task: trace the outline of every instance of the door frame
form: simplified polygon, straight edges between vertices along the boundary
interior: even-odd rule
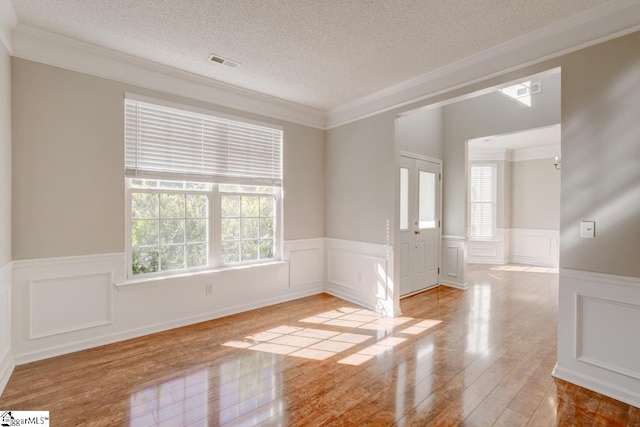
[[[436,287],[440,285],[442,255],[441,251],[442,243],[442,197],[443,193],[442,189],[443,177],[442,178],[443,163],[442,159],[439,159],[421,155],[403,150],[400,153],[400,158],[405,157],[437,164],[439,169],[438,190],[438,213],[439,223],[437,229],[437,248],[438,262],[437,264],[438,272],[437,276],[438,282],[435,286],[425,289],[420,290],[403,295],[399,295],[400,299],[406,298],[424,291]],[[398,219],[395,229],[399,232],[400,230],[400,224]],[[398,204],[395,208],[397,213],[399,211],[400,207],[398,198]],[[398,166],[398,175],[400,170]]]

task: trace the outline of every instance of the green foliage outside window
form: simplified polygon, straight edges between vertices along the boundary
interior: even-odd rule
[[[267,259],[273,259],[275,255],[275,195],[267,195],[221,194],[221,239],[222,261],[226,264]]]
[[[203,266],[207,265],[208,253],[208,199],[207,195],[131,192],[131,232],[132,254],[132,273],[136,275]]]

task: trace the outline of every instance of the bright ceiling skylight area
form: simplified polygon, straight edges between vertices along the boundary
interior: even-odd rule
[[[532,107],[532,96],[541,93],[541,81],[534,81],[528,80],[526,81],[515,84],[499,89],[499,92],[516,101],[528,107]]]
[[[440,324],[442,320],[418,319],[406,317],[388,318],[369,310],[346,307],[325,312],[300,320],[300,322],[315,324],[320,327],[303,327],[284,325],[266,330],[240,339],[227,342],[223,344],[225,346],[275,354],[291,356],[320,361],[339,355],[343,357],[337,363],[357,366],[394,349],[408,340],[407,335],[419,335]],[[400,329],[394,333],[395,328]]]

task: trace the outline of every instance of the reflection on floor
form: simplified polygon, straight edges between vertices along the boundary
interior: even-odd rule
[[[417,425],[543,426],[554,425],[640,425],[640,410],[550,377],[556,358],[557,274],[549,269],[511,265],[507,266],[471,266],[468,291],[441,287],[401,300],[402,318],[386,318],[328,295],[315,296],[246,313],[17,367],[0,401],[1,410],[50,410],[52,425],[139,426],[224,426]]]

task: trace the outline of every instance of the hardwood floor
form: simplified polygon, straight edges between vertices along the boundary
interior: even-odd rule
[[[326,426],[451,426],[569,426],[640,425],[640,410],[550,376],[556,360],[557,275],[552,270],[514,266],[471,266],[468,291],[440,287],[400,301],[403,317],[389,319],[325,294],[17,367],[0,399],[1,410],[50,410],[51,426],[73,425],[112,426],[203,426],[207,425]]]

